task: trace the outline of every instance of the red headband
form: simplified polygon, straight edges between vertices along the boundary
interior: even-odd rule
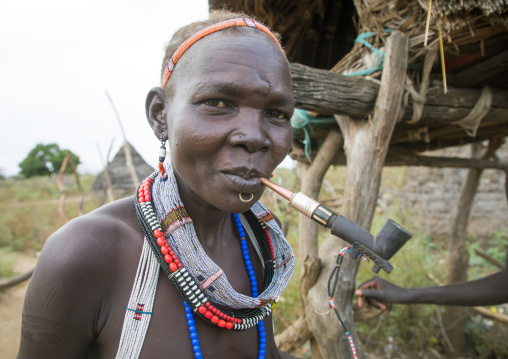
[[[169,60],[162,77],[161,86],[164,89],[176,64],[185,51],[197,41],[202,38],[212,33],[231,27],[238,26],[238,27],[245,26],[259,29],[269,35],[277,44],[283,50],[279,42],[267,27],[249,18],[235,18],[213,24],[199,31],[184,41],[177,49]]]

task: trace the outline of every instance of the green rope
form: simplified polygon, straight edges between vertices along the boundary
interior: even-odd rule
[[[310,164],[312,164],[311,155],[311,144],[310,137],[307,130],[307,127],[310,123],[309,117],[306,111],[299,109],[295,108],[293,116],[291,119],[291,124],[293,128],[300,129],[304,130],[304,142],[303,140],[304,148],[304,153]]]
[[[337,123],[334,116],[314,116],[310,115],[307,111],[301,109],[295,108],[294,114],[291,120],[291,124],[294,129],[298,129],[303,131],[304,135],[304,139],[302,142],[304,145],[304,153],[310,164],[312,164],[311,157],[311,141],[308,129],[312,130],[314,125],[331,125]]]
[[[355,40],[355,43],[360,43],[368,48],[377,55],[377,59],[381,58],[380,59],[380,65],[373,68],[365,69],[346,74],[346,76],[366,76],[383,69],[384,62],[384,58],[385,54],[364,39],[377,35],[377,32],[367,32],[365,33],[359,34]],[[390,33],[393,29],[385,29],[385,33]]]
[[[375,72],[383,70],[385,54],[364,39],[377,35],[376,32],[367,32],[365,33],[359,34],[355,40],[355,43],[360,43],[368,48],[378,56],[378,60],[380,57],[380,65],[372,68],[364,69],[353,72],[345,75],[350,77],[359,76],[366,76],[370,75]],[[408,65],[408,69],[420,69],[423,67],[421,63],[419,64],[412,64]],[[385,32],[388,33],[392,32],[392,29],[385,29]]]

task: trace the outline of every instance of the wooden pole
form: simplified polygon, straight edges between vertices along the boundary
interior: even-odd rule
[[[78,216],[83,215],[84,193],[80,183],[79,176],[76,165],[72,159],[72,155],[71,151],[68,151],[62,162],[57,179],[57,185],[59,189],[60,195],[59,204],[59,208],[58,212],[61,219],[65,224],[69,221],[65,215],[65,204],[66,194],[63,185],[63,180],[66,168],[69,163],[73,171],[74,176],[80,195],[80,200],[78,208]]]
[[[449,260],[449,268],[448,283],[450,284],[463,282],[467,281],[469,257],[466,245],[466,237],[468,224],[471,211],[474,200],[480,180],[482,169],[469,169],[461,190],[454,217],[452,224],[449,246],[450,255]],[[456,355],[462,353],[465,347],[465,342],[464,329],[466,316],[464,314],[465,309],[457,306],[448,306],[444,316],[445,329],[449,345],[444,345],[449,355]],[[486,159],[492,156],[502,143],[498,140],[489,142],[489,147],[482,157]],[[481,155],[481,144],[474,144],[472,147],[472,158],[479,158]]]
[[[315,283],[320,267],[318,255],[318,224],[302,214],[299,214],[299,249],[301,265],[300,292],[302,299],[304,302],[308,291]],[[322,184],[323,178],[331,164],[335,153],[343,146],[343,139],[341,133],[334,131],[330,131],[327,136],[312,164],[308,169],[303,177],[300,191],[310,197],[317,200]]]
[[[80,199],[78,209],[78,216],[82,216],[84,213],[83,207],[84,205],[84,192],[82,188],[77,170],[76,164],[73,161],[71,152],[69,151],[68,155],[69,157],[69,164],[71,165],[76,183],[78,187],[78,190],[80,194]]]
[[[97,142],[96,146],[104,169],[103,172],[106,184],[107,187],[106,192],[109,202],[113,202],[114,200],[111,181],[109,174],[108,168],[107,167],[109,163],[108,159],[107,157],[105,162],[104,159],[103,159],[100,148],[98,143]],[[108,158],[109,156],[109,151],[108,153]]]
[[[302,300],[305,306],[308,291],[315,283],[321,267],[318,255],[318,225],[303,214],[299,214],[299,249],[301,264],[300,293]],[[342,135],[335,131],[330,131],[320,149],[313,162],[302,177],[302,184],[300,192],[305,194],[312,198],[317,200],[322,184],[323,178],[331,164],[335,153],[343,146]],[[319,352],[319,346],[314,338],[311,338],[311,348],[313,359],[321,359]]]
[[[122,122],[114,104],[112,99],[107,90],[106,89],[106,94],[110,102],[119,124],[124,141],[123,146],[124,151],[126,160],[126,164],[129,170],[131,178],[133,182],[133,187],[135,188],[139,185],[139,180],[132,161],[132,156],[130,150],[129,144],[127,141],[125,133],[123,127]]]
[[[380,89],[372,118],[368,121],[354,121],[344,116],[335,116],[343,134],[348,165],[342,213],[345,217],[369,230],[373,217],[380,184],[381,173],[393,130],[400,113],[408,59],[408,40],[406,35],[398,31],[394,31],[387,40],[385,60]],[[305,312],[312,332],[319,344],[321,355],[326,358],[352,358],[352,352],[347,338],[334,312],[330,310],[326,290],[328,278],[334,266],[337,255],[346,243],[333,236],[325,241],[319,251],[323,266],[321,273],[315,285],[309,290]],[[335,303],[355,342],[360,347],[353,321],[352,299],[355,288],[355,280],[358,264],[358,260],[347,257],[343,262],[338,283],[338,292],[335,298]],[[359,349],[359,357],[365,357],[363,351]]]
[[[67,216],[66,218],[65,214],[65,204],[66,194],[63,187],[63,178],[67,164],[68,161],[70,156],[70,152],[69,150],[64,158],[61,165],[57,179],[57,185],[59,189],[60,194],[59,203],[59,207],[58,211],[60,218],[64,224],[68,222]]]

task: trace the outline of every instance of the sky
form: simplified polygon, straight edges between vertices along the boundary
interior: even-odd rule
[[[150,165],[156,166],[160,144],[147,124],[144,108],[146,95],[150,89],[160,84],[160,71],[164,45],[178,28],[190,22],[207,18],[209,3],[205,0],[143,0],[95,0],[79,1],[57,0],[0,0],[0,175],[11,176],[19,172],[19,164],[36,144],[57,143],[61,148],[70,150],[79,156],[82,163],[78,168],[79,173],[99,173],[103,167],[102,163],[111,147],[110,161],[123,143],[123,137],[115,113],[106,93],[110,95],[122,122],[126,137]]]

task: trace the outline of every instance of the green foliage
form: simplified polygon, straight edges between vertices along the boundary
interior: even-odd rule
[[[49,176],[47,175],[58,173],[65,157],[69,151],[64,149],[60,149],[58,145],[54,143],[46,145],[42,144],[38,144],[33,148],[25,159],[19,164],[20,169],[20,174],[25,177],[28,178],[36,176]],[[72,159],[76,166],[80,163],[79,157],[75,154],[71,154]],[[66,173],[72,173],[72,167],[68,166],[66,169]]]
[[[47,238],[63,224],[58,214],[59,198],[60,194],[53,178],[47,177],[34,177],[29,179],[19,178],[12,178],[0,180],[0,248],[7,248],[14,251],[37,251],[41,249]],[[65,212],[67,218],[75,218],[78,214],[79,201],[72,199],[78,199],[79,192],[75,183],[72,188],[66,189],[67,198]],[[91,175],[80,176],[81,184],[85,191],[85,196],[90,193],[90,189],[94,179]],[[89,212],[99,206],[99,200],[89,197],[84,200],[84,213]]]
[[[505,325],[493,322],[485,319],[479,315],[471,317],[471,320],[466,323],[466,339],[471,344],[479,358],[488,358],[497,359],[508,358],[508,347],[506,344],[506,339],[508,336],[508,329]]]
[[[503,264],[506,258],[506,253],[508,246],[508,234],[506,230],[502,231],[497,231],[493,233],[493,237],[488,243],[488,247],[486,253]]]
[[[16,258],[16,254],[6,248],[0,248],[0,278],[8,278],[12,276],[13,275],[13,271],[15,264]]]

